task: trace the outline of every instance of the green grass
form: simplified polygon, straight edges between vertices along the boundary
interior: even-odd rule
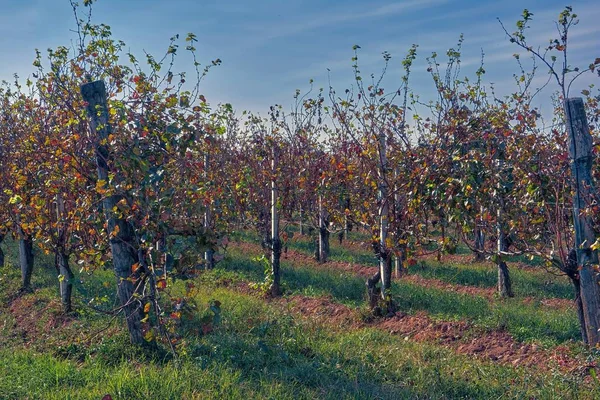
[[[222,302],[223,321],[213,334],[199,337],[188,336],[187,354],[182,355],[179,366],[172,361],[154,360],[147,355],[134,351],[127,345],[122,332],[113,338],[106,338],[90,348],[84,358],[67,354],[38,353],[25,349],[0,350],[0,392],[5,398],[82,399],[97,399],[108,393],[115,399],[162,398],[166,399],[203,398],[341,399],[488,398],[577,398],[591,398],[595,389],[583,384],[580,378],[531,372],[525,369],[500,366],[455,354],[449,350],[431,345],[401,340],[387,333],[369,328],[352,331],[339,331],[313,321],[297,318],[283,307],[224,288],[204,285],[195,296],[197,303],[206,303],[215,297]]]
[[[422,262],[408,270],[409,274],[413,274],[428,278],[440,279],[446,282],[460,285],[490,288],[495,288],[497,284],[497,271],[493,265],[447,263],[442,261],[441,263],[435,262]],[[516,296],[523,297],[553,298],[574,299],[573,289],[566,277],[556,277],[542,271],[534,271],[511,268],[509,264],[511,278]]]
[[[109,393],[113,399],[159,398],[164,399],[353,399],[540,398],[598,398],[600,387],[575,374],[547,373],[479,360],[430,343],[417,343],[374,328],[347,329],[300,316],[282,303],[271,302],[222,286],[244,280],[257,282],[263,279],[263,267],[232,248],[225,260],[214,270],[197,277],[194,299],[201,308],[215,298],[221,302],[222,320],[213,333],[197,336],[193,320],[188,322],[180,358],[177,363],[167,353],[129,346],[121,318],[111,323],[110,318],[87,309],[83,304],[93,297],[106,297],[111,301],[114,281],[111,271],[100,271],[92,277],[78,276],[85,281],[74,295],[79,313],[70,325],[53,329],[46,328],[48,320],[56,316],[57,309],[51,309],[36,321],[40,337],[29,338],[27,348],[13,327],[16,322],[7,305],[18,287],[19,271],[10,264],[0,270],[0,399],[99,399]],[[531,340],[548,344],[560,343],[577,337],[575,316],[572,311],[550,310],[536,303],[524,304],[519,299],[496,301],[400,282],[394,286],[394,296],[402,310],[409,312],[425,311],[434,318],[448,320],[469,320],[483,329],[503,327],[520,340]],[[283,279],[289,292],[312,296],[329,295],[335,301],[354,307],[364,307],[364,279],[344,273],[292,264],[283,260]],[[40,255],[41,265],[34,272],[34,293],[24,295],[23,300],[34,300],[29,311],[32,315],[46,310],[57,298],[55,271],[47,259]],[[176,281],[174,292],[183,291],[183,282]],[[14,262],[13,247],[9,252],[9,261]]]
[[[417,266],[408,268],[408,273],[431,279],[438,279],[452,284],[490,288],[495,288],[497,284],[497,269],[490,263],[481,264],[467,263],[462,264],[446,262],[442,257],[442,262],[430,261],[420,261]],[[526,262],[535,267],[535,263],[524,257],[514,257],[509,263],[510,272],[514,290],[517,296],[522,297],[552,298],[573,299],[574,295],[572,286],[566,277],[558,277],[548,273],[538,265],[539,269],[523,269],[515,268],[511,262]],[[331,238],[331,249],[330,260],[375,266],[377,261],[373,253],[362,248],[349,248],[345,246],[339,246],[335,238]],[[289,247],[312,257],[314,245],[307,236],[294,238],[289,243]],[[468,254],[464,246],[459,246],[463,253]],[[246,234],[243,239],[248,241],[251,235]]]
[[[468,320],[485,329],[505,329],[520,341],[535,341],[547,345],[551,345],[573,340],[579,340],[579,327],[576,313],[571,309],[553,309],[543,306],[538,301],[526,304],[519,298],[490,301],[480,296],[473,296],[419,285],[400,280],[392,286],[392,294],[401,311],[412,313],[425,310],[433,319],[446,320]],[[327,269],[326,265],[321,269],[310,268],[282,260],[282,280],[289,291],[311,296],[330,295],[335,301],[353,306],[357,306],[364,303],[365,295],[365,282],[362,278],[343,272]],[[251,281],[260,281],[263,277],[262,267],[257,263],[247,259],[247,256],[232,250],[229,259],[218,267],[240,273],[243,279]]]

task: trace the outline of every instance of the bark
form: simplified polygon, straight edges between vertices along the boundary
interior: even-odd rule
[[[214,260],[214,251],[211,249],[209,249],[204,252],[205,269],[213,269],[215,265]]]
[[[511,281],[507,264],[504,260],[502,253],[508,251],[509,245],[509,239],[506,234],[505,230],[504,213],[505,202],[503,193],[508,190],[509,184],[506,173],[504,158],[504,148],[500,147],[497,160],[498,170],[501,177],[498,186],[498,198],[497,221],[496,232],[497,230],[497,253],[498,283],[498,292],[501,297],[514,297]]]
[[[330,233],[326,226],[322,226],[319,231],[319,252],[320,256],[319,261],[323,263],[327,262],[330,251],[330,241],[329,243]]]
[[[370,309],[373,314],[377,316],[387,315],[391,315],[396,311],[396,307],[391,297],[389,290],[386,292],[382,283],[380,287],[376,286],[379,282],[383,283],[382,277],[382,270],[391,280],[392,266],[392,257],[388,254],[386,255],[380,255],[380,263],[383,258],[384,267],[371,277],[367,279],[366,283],[367,291],[367,296]]]
[[[389,193],[389,189],[386,177],[388,167],[387,154],[387,136],[382,132],[379,136],[380,158],[378,174],[378,189],[379,221],[379,246],[378,250],[381,287],[381,299],[391,309],[391,283],[392,271],[390,254],[387,248],[387,242],[389,226],[389,218],[390,210],[388,198]]]
[[[375,285],[380,281],[381,275],[379,271],[371,277],[367,279],[366,285],[367,287],[367,296],[370,310],[375,314],[381,314],[380,302],[381,300],[381,289]]]
[[[499,229],[498,236],[498,250],[499,254],[497,256],[498,278],[498,292],[501,297],[514,297],[511,280],[508,267],[506,263],[500,253],[508,251],[508,242],[505,234]]]
[[[598,263],[598,254],[590,247],[596,240],[597,233],[594,229],[593,222],[589,213],[582,212],[598,198],[591,174],[593,159],[592,147],[593,145],[582,98],[572,98],[565,101],[566,124],[569,135],[569,150],[572,163],[572,182],[574,190],[573,211],[576,241],[575,246],[578,266],[583,319],[585,323],[585,330],[589,345],[594,347],[600,344],[600,281],[595,267]]]
[[[394,277],[398,279],[398,278],[402,277],[403,273],[403,263],[401,259],[401,258],[396,255],[395,255],[393,260],[394,268],[393,266],[394,272]]]
[[[124,219],[118,218],[112,211],[120,200],[121,196],[113,195],[104,198],[102,203],[106,218],[109,233],[116,232],[109,241],[113,260],[114,270],[117,281],[117,291],[121,307],[124,311],[131,342],[139,345],[144,343],[141,325],[142,314],[141,303],[133,296],[141,291],[139,277],[132,275],[132,266],[138,262],[137,249],[134,239],[134,228]],[[95,81],[81,86],[81,93],[84,100],[88,103],[86,109],[90,120],[91,134],[97,136],[96,155],[98,174],[98,179],[104,181],[108,186],[109,158],[109,152],[107,146],[103,144],[111,132],[108,115],[108,106],[106,98],[106,89],[103,81]],[[114,228],[118,227],[118,231]]]
[[[578,319],[580,324],[580,332],[582,336],[582,340],[586,345],[588,342],[585,320],[581,295],[581,289],[580,280],[578,272],[577,259],[577,254],[575,249],[570,250],[566,263],[563,270],[569,278],[573,286],[575,296],[575,300],[577,308]]]
[[[20,229],[19,252],[19,259],[21,271],[21,290],[31,290],[31,280],[33,269],[34,264],[33,241],[31,237],[27,235]]]
[[[407,236],[406,232],[403,232],[398,228],[396,232],[396,236],[398,239],[397,247],[398,245],[398,253],[394,255],[394,266],[395,278],[399,278],[403,276],[406,271],[404,264],[407,258]]]
[[[340,245],[341,244],[343,240],[348,240],[349,226],[349,224],[347,215],[344,215],[344,226],[341,237],[340,241]]]
[[[281,247],[281,242],[279,238],[277,238],[272,241],[271,257],[272,275],[273,280],[270,288],[270,292],[271,296],[276,297],[281,296],[282,293],[281,288],[281,274],[280,265]]]
[[[508,268],[507,263],[501,260],[498,264],[498,290],[501,297],[514,297],[514,294],[512,290],[512,285]]]
[[[55,266],[60,278],[59,279],[59,289],[62,307],[64,312],[67,313],[72,311],[72,303],[71,299],[72,295],[72,283],[74,276],[69,265],[69,256],[61,252],[57,252],[55,256]]]
[[[386,254],[380,256],[380,269],[382,272],[382,277],[385,277],[382,280],[382,297],[385,308],[386,315],[392,315],[396,310],[391,295],[391,289],[392,267],[392,257],[389,251],[386,251]],[[384,282],[387,280],[388,284],[384,286]]]
[[[317,260],[321,263],[326,263],[330,252],[330,248],[329,239],[330,233],[328,227],[329,222],[326,211],[322,208],[322,200],[319,196],[319,228],[318,230],[319,234],[317,240]]]
[[[402,237],[400,230],[400,225],[401,215],[400,211],[401,207],[401,198],[398,186],[395,183],[394,192],[394,222],[396,226],[395,235],[396,241],[396,245],[400,247],[399,243]],[[403,261],[401,254],[394,254],[394,274],[396,278],[400,278],[403,273]],[[394,182],[398,182],[399,173],[399,169],[397,166],[394,170]]]
[[[442,246],[439,246],[437,254],[437,261],[441,263],[443,249],[445,246],[446,232],[446,228],[445,217],[443,213],[441,213],[439,218],[438,220],[439,226],[440,224],[441,234]]]
[[[585,344],[589,343],[587,335],[586,325],[583,304],[581,294],[581,287],[578,275],[576,278],[571,278],[571,282],[573,286],[575,295],[575,300],[576,302],[578,319],[580,324],[580,331],[582,336],[582,340]]]
[[[59,250],[55,252],[55,265],[59,278],[59,290],[63,312],[68,313],[72,311],[71,295],[72,293],[72,281],[74,277],[69,265],[69,257],[64,250],[68,240],[67,230],[63,229],[66,213],[65,214],[64,200],[62,194],[58,193],[56,197],[57,227],[58,225],[57,234],[59,244]]]
[[[483,230],[481,226],[482,222],[481,220],[476,220],[475,224],[474,235],[474,247],[475,249],[474,253],[475,261],[478,262],[484,261],[485,258],[484,253],[485,239],[485,235]]]

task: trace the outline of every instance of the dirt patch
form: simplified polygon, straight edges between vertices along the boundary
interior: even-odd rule
[[[310,297],[299,295],[277,298],[269,298],[268,301],[282,306],[293,314],[306,318],[314,319],[335,329],[350,330],[372,327],[383,330],[404,340],[440,345],[457,353],[505,365],[534,368],[544,371],[558,370],[565,373],[586,375],[590,368],[595,368],[596,364],[590,364],[581,359],[572,356],[569,348],[563,345],[548,349],[544,349],[537,345],[517,342],[508,332],[497,330],[484,330],[464,321],[435,321],[422,311],[412,316],[400,311],[390,318],[380,318],[367,321],[358,310],[335,302],[329,297]],[[246,294],[264,296],[260,291],[251,289],[246,283],[233,286]]]
[[[274,300],[282,303],[294,313],[298,313],[304,316],[309,316],[327,324],[331,324],[337,327],[347,329],[358,329],[365,326],[359,315],[357,310],[353,309],[342,304],[333,302],[330,298],[324,297],[319,297],[315,298],[298,295],[296,295]]]
[[[14,320],[14,339],[19,338],[25,346],[31,345],[34,341],[39,340],[41,336],[49,334],[51,331],[67,327],[74,321],[73,317],[62,313],[60,302],[54,299],[46,303],[43,300],[31,295],[27,295],[14,298],[9,304],[8,309]]]
[[[576,308],[576,304],[574,300],[565,299],[557,298],[545,298],[541,299],[528,296],[523,299],[523,303],[527,304],[531,304],[537,302],[542,305],[549,308],[558,309],[565,309],[569,308],[574,309]]]
[[[460,321],[452,322],[442,321],[444,322],[438,322],[431,320],[423,311],[412,316],[402,312],[397,312],[393,317],[381,320],[377,324],[378,327],[387,331],[392,334],[403,336],[406,340],[411,339],[421,342],[425,341],[430,342],[435,342],[441,344],[448,344],[461,339],[472,327],[469,323]]]
[[[404,336],[406,340],[410,339],[420,342],[433,342],[452,349],[460,354],[464,354],[506,365],[533,367],[546,371],[555,369],[559,369],[564,372],[573,372],[579,370],[585,361],[569,356],[570,350],[565,346],[559,346],[552,349],[542,349],[535,344],[517,343],[510,334],[504,331],[482,331],[463,321],[433,321],[424,314],[419,314],[412,316],[399,313],[377,325],[393,334]]]

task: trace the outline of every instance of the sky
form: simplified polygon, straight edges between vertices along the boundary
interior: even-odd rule
[[[497,19],[501,19],[511,33],[524,8],[534,13],[530,36],[532,44],[546,45],[557,33],[553,22],[566,4],[561,0],[511,0],[497,1],[475,0],[373,0],[202,0],[97,0],[93,7],[93,22],[111,26],[114,37],[125,41],[129,49],[141,59],[144,51],[157,55],[164,54],[170,37],[179,33],[183,38],[189,31],[196,34],[199,61],[205,64],[219,57],[223,64],[212,69],[200,88],[210,103],[231,103],[235,109],[265,113],[272,104],[291,106],[296,88],[304,92],[310,88],[309,80],[314,78],[314,88],[328,88],[330,81],[339,93],[352,84],[352,45],[360,45],[359,61],[363,74],[379,73],[383,66],[382,52],[387,51],[392,55],[384,87],[397,89],[402,75],[401,61],[413,42],[419,45],[410,87],[426,101],[434,97],[433,82],[427,71],[426,57],[434,51],[441,55],[456,44],[460,34],[464,34],[460,75],[473,78],[484,51],[485,83],[494,83],[498,94],[508,94],[514,90],[513,74],[519,71],[512,54],[524,52],[508,41]],[[61,45],[70,45],[75,39],[75,20],[68,0],[0,0],[0,80],[11,80],[14,73],[26,78],[33,70],[32,63],[36,47],[42,51]],[[574,0],[570,3],[579,17],[580,23],[571,29],[571,65],[587,66],[600,54],[600,3],[596,0]],[[554,83],[536,99],[542,110],[549,110],[549,96],[557,87]],[[589,74],[580,79],[572,94],[577,95],[582,88],[594,82],[598,85],[600,78]],[[175,70],[192,70],[183,56]],[[546,72],[540,68],[535,84],[545,81]]]

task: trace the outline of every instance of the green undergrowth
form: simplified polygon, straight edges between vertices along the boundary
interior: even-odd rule
[[[552,298],[573,299],[574,295],[572,286],[566,277],[553,275],[544,270],[535,260],[531,261],[525,257],[514,257],[508,262],[514,291],[518,297]],[[487,288],[495,288],[497,284],[497,270],[491,262],[477,263],[470,262],[461,263],[444,261],[443,256],[441,262],[418,260],[417,265],[407,268],[408,273],[431,279],[437,279],[454,284]],[[336,239],[332,236],[330,244],[331,249],[330,260],[373,266],[377,264],[377,260],[373,253],[365,248],[356,246],[352,247],[346,244],[340,246]],[[313,256],[314,244],[308,236],[296,236],[287,244],[290,248],[309,256]],[[515,268],[515,263],[523,264],[526,260],[530,268]],[[243,237],[243,240],[256,241],[251,239],[252,235],[246,233]],[[463,254],[469,254],[465,249],[459,246]]]
[[[74,295],[77,313],[67,317],[69,323],[62,323],[55,271],[42,254],[33,279],[34,292],[15,298],[14,293],[18,288],[19,270],[10,264],[0,270],[0,399],[99,399],[109,393],[113,399],[159,398],[164,399],[384,399],[593,398],[600,396],[599,386],[584,380],[581,374],[546,373],[517,366],[505,366],[463,355],[432,343],[417,343],[374,328],[347,329],[320,319],[302,318],[284,302],[273,302],[238,291],[234,286],[242,282],[260,282],[264,277],[263,267],[233,247],[216,269],[202,273],[195,280],[194,300],[202,308],[217,299],[221,304],[221,320],[209,334],[202,334],[193,320],[187,322],[179,358],[175,360],[168,352],[130,346],[121,317],[114,320],[85,306],[92,297],[114,301],[112,273],[103,269],[92,276],[77,275],[82,283]],[[526,305],[518,299],[496,301],[400,282],[394,286],[394,297],[402,310],[410,313],[424,311],[433,318],[447,320],[469,320],[484,330],[504,328],[518,339],[553,344],[577,338],[574,311],[549,310],[536,303]],[[283,279],[288,294],[296,293],[308,296],[329,296],[333,301],[364,309],[365,284],[362,278],[332,270],[310,268],[283,260]],[[19,300],[28,306],[27,313],[39,316],[25,337],[10,305]],[[172,289],[175,294],[184,290],[185,282],[176,280]],[[8,260],[14,264],[14,254]]]
[[[424,311],[433,318],[440,320],[467,320],[485,329],[499,329],[507,331],[520,341],[534,341],[546,345],[554,345],[565,342],[579,340],[579,328],[576,313],[572,308],[558,309],[545,306],[538,301],[524,303],[521,298],[489,300],[480,296],[468,295],[398,280],[392,286],[392,294],[400,310],[409,313]],[[320,269],[304,266],[297,261],[293,263],[284,259],[282,263],[282,279],[289,292],[312,296],[331,296],[335,301],[352,306],[364,305],[366,291],[364,279],[346,272],[342,272],[327,268],[326,264]],[[228,259],[218,268],[238,272],[245,279],[251,281],[260,281],[264,275],[261,267],[250,259],[248,254],[243,254],[231,248]]]
[[[434,261],[420,262],[415,266],[408,269],[408,274],[415,274],[427,278],[432,278],[455,284],[488,288],[495,288],[497,284],[497,269],[490,263],[482,264],[468,264],[450,263],[442,261],[441,262]],[[528,269],[511,268],[509,263],[511,279],[513,283],[513,289],[518,297],[554,298],[569,299],[574,299],[574,292],[566,277],[558,277],[542,271],[532,271]]]
[[[309,319],[296,317],[284,304],[268,303],[257,297],[239,293],[230,288],[216,286],[215,282],[232,279],[233,275],[214,271],[199,279],[198,291],[194,295],[195,301],[201,305],[217,298],[223,311],[221,322],[211,334],[200,336],[189,333],[178,362],[132,349],[126,342],[124,331],[120,330],[97,340],[94,344],[73,352],[47,350],[43,353],[18,347],[0,349],[0,397],[10,399],[98,399],[109,393],[115,399],[216,399],[264,398],[279,399],[334,399],[499,398],[594,398],[596,388],[585,383],[576,375],[546,374],[524,368],[516,368],[473,359],[434,345],[406,341],[382,331],[369,328],[347,331]]]

